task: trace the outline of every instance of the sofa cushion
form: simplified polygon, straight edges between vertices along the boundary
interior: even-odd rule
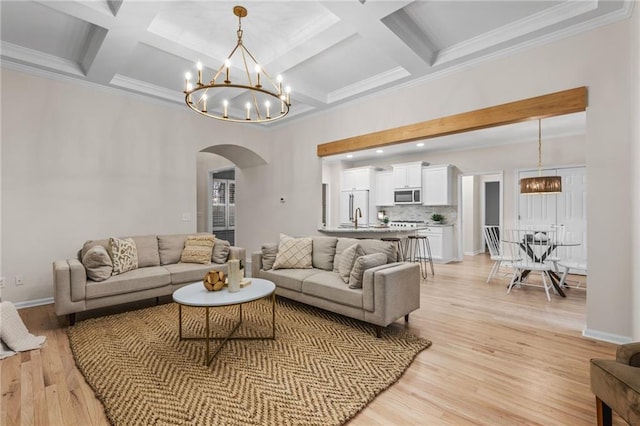
[[[220,239],[216,239],[213,248],[211,259],[213,263],[218,264],[226,264],[229,254],[231,245],[230,245],[229,241],[224,240]]]
[[[261,246],[262,258],[262,270],[268,270],[272,269],[278,250],[278,243],[266,243]]]
[[[317,297],[346,305],[359,308],[363,308],[363,300],[362,289],[351,289],[347,287],[339,275],[333,272],[323,271],[306,278],[302,283],[302,292],[308,295]]]
[[[260,277],[274,282],[278,287],[282,287],[294,291],[300,292],[302,288],[302,281],[307,278],[316,274],[321,273],[321,270],[315,269],[282,269],[278,270],[260,271]]]
[[[133,236],[129,237],[135,242],[138,258],[138,266],[139,268],[151,266],[160,266],[160,260],[158,246],[158,241],[156,235],[142,235],[140,236]]]
[[[82,261],[82,259],[86,254],[89,249],[97,245],[100,245],[105,248],[108,252],[110,248],[110,242],[108,238],[107,239],[93,240],[89,240],[84,243],[82,248],[80,254],[79,260]]]
[[[87,276],[89,279],[97,282],[103,281],[109,278],[112,274],[113,268],[113,264],[109,254],[105,248],[101,245],[95,245],[89,249],[83,257],[82,262],[86,270]]]
[[[110,237],[110,251],[109,251],[113,264],[113,270],[112,274],[116,275],[139,268],[138,267],[138,261],[136,245],[133,239],[129,238],[119,239],[121,238]]]
[[[343,251],[340,258],[339,270],[338,271],[340,277],[344,283],[348,283],[351,272],[356,259],[364,254],[358,243],[357,242]]]
[[[184,248],[181,254],[180,261],[184,263],[197,263],[207,265],[211,264],[213,247],[214,247],[215,236],[211,234],[202,234],[198,235],[190,235],[185,239]]]
[[[170,235],[159,235],[157,238],[161,265],[179,263],[182,252],[184,248],[184,244],[188,234],[174,234]]]
[[[171,264],[163,266],[169,271],[171,278],[171,284],[181,284],[189,282],[195,282],[203,280],[206,273],[213,269],[227,273],[227,264],[219,265],[207,265],[192,263],[178,263],[176,264]]]
[[[355,261],[349,279],[349,288],[362,288],[364,271],[377,266],[385,265],[388,259],[386,253],[373,253],[358,257]]]
[[[313,236],[312,239],[312,267],[329,271],[333,271],[333,265],[337,242],[338,241],[337,237]]]
[[[87,281],[86,290],[86,299],[92,299],[155,288],[162,287],[170,284],[171,280],[169,271],[162,267],[147,267],[129,271],[125,273],[113,276],[106,280],[101,282]]]
[[[359,241],[360,246],[365,254],[382,253],[387,255],[387,263],[392,263],[397,262],[397,255],[398,257],[396,246],[394,243],[390,242],[373,239],[364,239]]]
[[[273,267],[273,269],[308,269],[312,268],[312,240],[310,237],[294,238],[281,234],[276,257]]]
[[[354,244],[359,242],[360,240],[353,238],[349,238],[339,237],[336,246],[336,250],[334,258],[333,268],[333,272],[338,272],[339,263],[340,261],[340,257],[343,251]]]

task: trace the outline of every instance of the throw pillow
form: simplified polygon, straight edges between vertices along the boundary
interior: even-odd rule
[[[268,270],[272,269],[278,252],[278,243],[267,243],[262,245],[261,249],[262,255],[262,270]]]
[[[338,238],[334,237],[315,236],[311,238],[313,243],[312,258],[312,263],[313,267],[329,271],[332,271],[334,266],[334,259]]]
[[[132,238],[121,239],[112,237],[110,239],[110,252],[113,265],[113,270],[112,275],[117,275],[138,268],[138,262],[136,245]]]
[[[344,250],[341,255],[338,270],[339,275],[345,283],[349,283],[349,280],[352,269],[356,259],[365,254],[357,243]]]
[[[181,254],[184,248],[186,238],[189,234],[174,234],[170,235],[157,235],[160,261],[161,265],[172,264],[177,264],[180,260]]]
[[[82,262],[86,270],[88,279],[98,282],[104,281],[112,275],[113,269],[113,263],[106,249],[101,245],[96,245],[87,250],[87,251],[83,257]]]
[[[374,253],[372,254],[364,255],[357,258],[353,266],[349,279],[349,288],[362,288],[363,282],[363,277],[365,270],[378,266],[383,265],[387,263],[387,255],[383,253]]]
[[[182,252],[180,261],[183,263],[191,263],[210,264],[211,262],[213,249],[215,240],[215,236],[210,234],[205,235],[191,235],[186,238],[185,242],[185,246]]]
[[[339,272],[339,268],[340,258],[343,251],[354,244],[358,243],[360,240],[352,238],[339,237],[336,245],[335,254],[333,262],[333,272]]]
[[[308,269],[312,268],[312,238],[293,238],[285,235],[281,235],[277,254],[274,262],[273,269]]]
[[[226,263],[229,255],[231,245],[230,245],[229,241],[224,240],[220,239],[216,239],[213,247],[212,258],[212,263],[222,264]]]

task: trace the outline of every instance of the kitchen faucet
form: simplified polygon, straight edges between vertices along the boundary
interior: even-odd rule
[[[359,207],[355,209],[354,214],[354,219],[355,229],[359,228],[358,227],[358,217],[362,218],[362,213],[360,208]]]

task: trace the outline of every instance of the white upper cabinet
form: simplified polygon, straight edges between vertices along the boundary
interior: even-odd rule
[[[422,168],[424,164],[423,162],[413,162],[411,163],[406,163],[393,165],[393,174],[394,188],[398,189],[407,188],[422,188]]]
[[[393,171],[381,171],[376,173],[376,185],[375,202],[376,206],[394,206],[394,188]]]
[[[422,171],[423,205],[428,206],[453,205],[453,181],[452,183],[453,167],[450,165],[442,165],[440,166],[434,166],[424,167]]]
[[[375,168],[370,166],[362,167],[347,169],[342,171],[342,190],[373,190],[375,183]]]

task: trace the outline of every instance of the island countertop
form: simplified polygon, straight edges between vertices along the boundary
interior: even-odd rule
[[[453,226],[453,224],[426,224],[423,226],[412,228],[388,227],[359,227],[356,229],[352,227],[324,228],[319,228],[318,231],[323,233],[334,234],[347,234],[356,233],[361,234],[365,233],[386,234],[391,234],[400,233],[404,234],[413,233],[413,232],[427,229],[431,227],[440,227]]]

